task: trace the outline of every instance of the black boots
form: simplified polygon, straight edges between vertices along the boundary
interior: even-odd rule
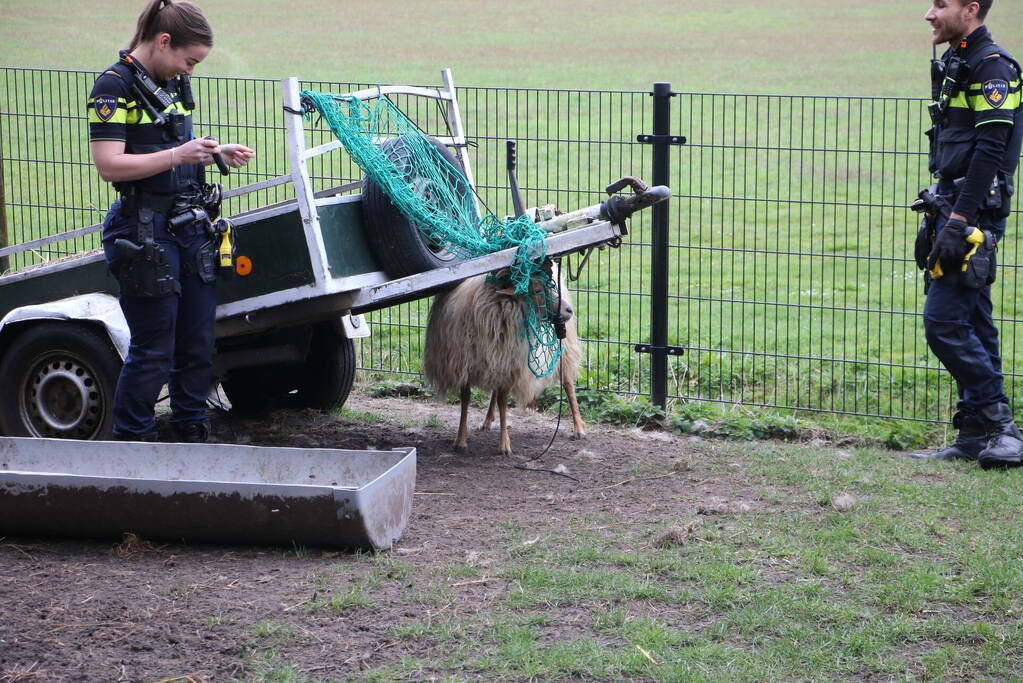
[[[962,409],[953,416],[952,423],[958,430],[956,441],[951,445],[934,453],[913,453],[911,457],[924,459],[947,460],[977,460],[981,452],[987,447],[989,438],[987,423],[979,414]]]
[[[980,415],[987,424],[988,434],[987,446],[979,453],[978,459],[982,468],[1002,467],[1013,466],[1021,464],[1021,453],[1023,453],[1023,438],[1013,419],[1012,412],[1007,403],[997,403],[983,407],[980,411]]]
[[[173,429],[177,438],[177,443],[206,443],[210,435],[210,425],[205,421],[200,423],[194,423],[180,426],[174,425]]]
[[[951,445],[934,453],[920,454],[913,453],[910,457],[940,460],[978,460],[983,469],[1020,465],[1023,454],[1023,437],[1013,419],[1012,412],[1007,403],[996,403],[984,407],[978,410],[962,408],[954,415],[952,422],[958,430],[956,441]]]

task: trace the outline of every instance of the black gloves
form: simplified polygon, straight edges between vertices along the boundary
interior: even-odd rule
[[[936,264],[940,262],[942,271],[946,273],[954,273],[960,269],[966,254],[971,246],[966,241],[966,237],[971,231],[966,222],[958,219],[949,219],[943,228],[938,232],[933,246],[927,259],[927,268],[933,270]]]

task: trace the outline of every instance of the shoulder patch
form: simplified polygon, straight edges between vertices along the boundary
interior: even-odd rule
[[[118,100],[116,97],[107,95],[100,95],[93,98],[93,103],[94,109],[101,122],[109,122],[117,110],[118,104]]]
[[[1008,81],[1000,79],[992,79],[983,83],[982,88],[983,95],[988,104],[994,108],[1000,108],[1005,101],[1008,93]]]

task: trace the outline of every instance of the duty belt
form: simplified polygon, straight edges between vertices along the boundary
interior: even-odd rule
[[[132,215],[140,209],[148,209],[155,212],[168,213],[173,209],[178,195],[172,194],[156,194],[138,191],[130,193],[121,193],[120,198],[122,215]]]

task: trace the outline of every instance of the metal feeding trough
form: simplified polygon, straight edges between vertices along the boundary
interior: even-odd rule
[[[60,439],[0,438],[0,535],[34,535],[120,539],[126,531],[150,540],[387,549],[402,536],[410,515],[416,472],[415,448],[380,451],[281,448],[212,444],[197,445],[86,441]]]

